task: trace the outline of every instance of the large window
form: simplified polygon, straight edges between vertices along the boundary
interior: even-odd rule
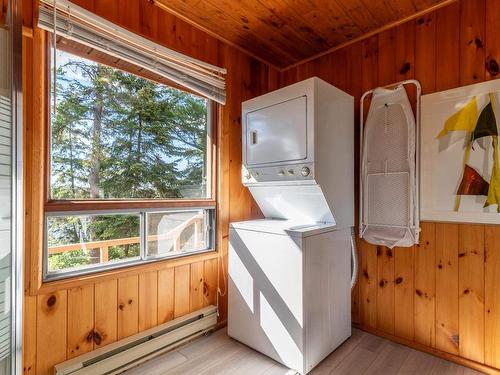
[[[55,96],[56,109],[51,128],[51,199],[133,199],[206,198],[209,194],[207,174],[207,132],[209,123],[208,100],[118,69],[109,67],[58,49],[57,54],[57,72]]]
[[[201,97],[121,69],[119,62],[104,64],[58,49],[56,53],[56,69],[51,87],[51,103],[49,177],[45,236],[44,279],[48,280],[120,266],[191,254],[214,249],[214,198],[212,194],[211,101]]]

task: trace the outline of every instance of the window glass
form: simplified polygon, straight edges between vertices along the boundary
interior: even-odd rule
[[[138,76],[130,73],[85,59],[61,50],[57,50],[56,63],[56,89],[52,91],[52,105],[56,97],[56,107],[52,109],[51,132],[51,198],[56,200],[69,199],[191,199],[208,197],[207,170],[209,163],[207,155],[208,101],[203,98]]]
[[[202,250],[206,249],[210,247],[209,228],[209,214],[207,210],[190,210],[192,211],[164,212],[157,212],[147,213],[147,255],[151,257],[160,256],[174,256]]]
[[[140,214],[104,214],[98,215],[48,216],[46,221],[47,227],[47,275],[64,271],[75,271],[107,264],[140,259],[140,220]]]
[[[47,243],[44,261],[45,271],[44,280],[68,277],[69,275],[89,273],[105,269],[130,265],[157,259],[182,256],[214,249],[214,209],[190,209],[188,210],[152,211],[112,214],[70,214],[66,215],[52,214],[46,216]]]

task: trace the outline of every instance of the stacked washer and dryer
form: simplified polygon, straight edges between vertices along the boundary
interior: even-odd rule
[[[312,78],[244,102],[242,110],[242,146],[243,152],[242,181],[249,189],[264,215],[264,219],[231,223],[229,238],[229,302],[228,335],[303,374],[307,373],[351,335],[351,229],[354,224],[354,117],[353,97],[318,78]]]

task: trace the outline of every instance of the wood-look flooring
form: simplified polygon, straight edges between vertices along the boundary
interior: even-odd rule
[[[209,336],[203,337],[127,371],[125,375],[137,375],[141,374],[156,375],[200,375],[204,374],[231,375],[294,375],[295,372],[286,368],[280,364],[234,340],[228,337],[225,329],[214,332]],[[353,328],[352,337],[348,340],[314,369],[310,374],[317,375],[327,375],[347,374],[352,375],[363,374],[406,375],[413,374],[466,375],[481,374],[476,371],[370,334]]]

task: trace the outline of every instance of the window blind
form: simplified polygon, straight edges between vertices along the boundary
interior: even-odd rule
[[[4,91],[0,86],[0,208],[0,236],[0,243],[2,243],[0,250],[0,361],[9,356],[11,345],[11,307],[10,303],[11,271],[10,242],[11,209],[11,180],[12,176],[11,167],[11,149],[12,105],[10,97],[10,92]],[[6,52],[3,48],[1,52]]]
[[[182,86],[219,103],[224,104],[226,99],[225,88],[225,79],[226,69],[212,65],[177,52],[153,42],[114,24],[66,0],[40,0],[38,27],[102,52],[123,60],[160,75]]]

